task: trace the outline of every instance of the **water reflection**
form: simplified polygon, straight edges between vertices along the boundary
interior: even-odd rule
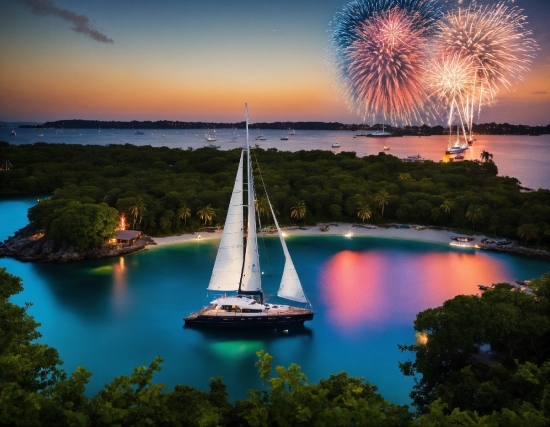
[[[325,306],[328,320],[341,331],[352,333],[362,327],[387,327],[389,323],[411,324],[418,312],[430,307],[435,307],[459,294],[478,294],[477,284],[516,280],[512,264],[504,263],[493,255],[476,251],[461,252],[450,249],[413,253],[403,247],[389,252],[383,249],[363,251],[343,250],[333,255],[321,266],[320,283],[321,298]]]

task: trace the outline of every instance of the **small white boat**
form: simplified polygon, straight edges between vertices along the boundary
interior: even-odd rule
[[[209,134],[205,134],[205,137],[206,141],[211,142],[216,141],[216,138],[212,136]]]
[[[9,133],[13,136],[16,136],[16,132],[13,130]]]
[[[258,136],[254,139],[258,140],[262,140],[262,141],[267,139],[265,136],[261,135]]]
[[[332,148],[339,148],[341,147],[339,143],[338,142],[334,142],[332,145]]]
[[[281,136],[280,140],[286,141],[289,140],[289,137],[285,136]]]
[[[479,245],[475,244],[475,243],[460,241],[452,241],[454,242],[450,242],[450,246],[456,247],[464,249],[479,249]]]
[[[354,236],[354,233],[351,231],[350,231],[343,236],[350,238]]]
[[[144,132],[137,130],[136,132],[135,130],[135,135],[144,135]]]
[[[41,134],[38,134],[37,137],[42,137],[45,135]]]
[[[384,145],[383,150],[386,151],[390,150],[390,147],[386,145]]]

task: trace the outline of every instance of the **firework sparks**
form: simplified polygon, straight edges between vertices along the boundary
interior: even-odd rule
[[[476,87],[475,98],[472,98],[468,116],[469,127],[471,128],[475,102],[478,107],[478,114],[485,99],[495,97],[500,85],[509,88],[511,80],[521,78],[521,74],[528,69],[538,45],[531,37],[531,32],[525,29],[526,18],[517,7],[507,7],[504,3],[499,3],[493,6],[471,6],[465,9],[460,8],[456,11],[448,13],[440,23],[439,44],[441,51],[448,55],[458,55],[470,58],[476,70]]]
[[[423,65],[427,58],[427,42],[426,31],[415,22],[417,18],[398,8],[394,8],[378,15],[368,22],[363,22],[357,30],[358,38],[348,47],[350,92],[355,97],[354,103],[364,117],[372,117],[381,112],[385,121],[389,118],[407,122],[411,116],[419,117],[419,109],[425,98]]]
[[[471,102],[473,98],[476,79],[476,69],[473,59],[467,56],[453,55],[447,55],[443,54],[431,61],[426,73],[426,81],[428,88],[432,91],[430,95],[449,107],[448,126],[452,125],[455,113],[462,125],[463,133],[467,132],[465,128],[469,114]]]
[[[440,13],[435,0],[358,0],[350,3],[338,14],[332,24],[333,28],[330,40],[331,51],[338,84],[346,95],[350,109],[357,110],[364,119],[368,117],[374,119],[377,114],[381,114],[384,118],[409,123],[412,117],[417,118],[422,107],[423,87],[420,76],[422,71],[422,61],[426,60],[425,55],[426,40],[436,32],[435,22]]]

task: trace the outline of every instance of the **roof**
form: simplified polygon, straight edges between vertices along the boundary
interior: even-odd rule
[[[138,237],[141,233],[140,231],[134,230],[118,230],[114,233],[116,234],[116,239],[119,240],[131,240]]]

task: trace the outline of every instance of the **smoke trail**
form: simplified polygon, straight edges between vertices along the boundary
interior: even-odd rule
[[[72,30],[78,33],[84,34],[99,42],[106,43],[114,43],[113,39],[109,38],[104,34],[90,26],[88,17],[84,15],[79,15],[71,11],[57,7],[52,0],[19,0],[25,5],[32,9],[32,13],[39,15],[52,15],[57,16],[73,24]]]

